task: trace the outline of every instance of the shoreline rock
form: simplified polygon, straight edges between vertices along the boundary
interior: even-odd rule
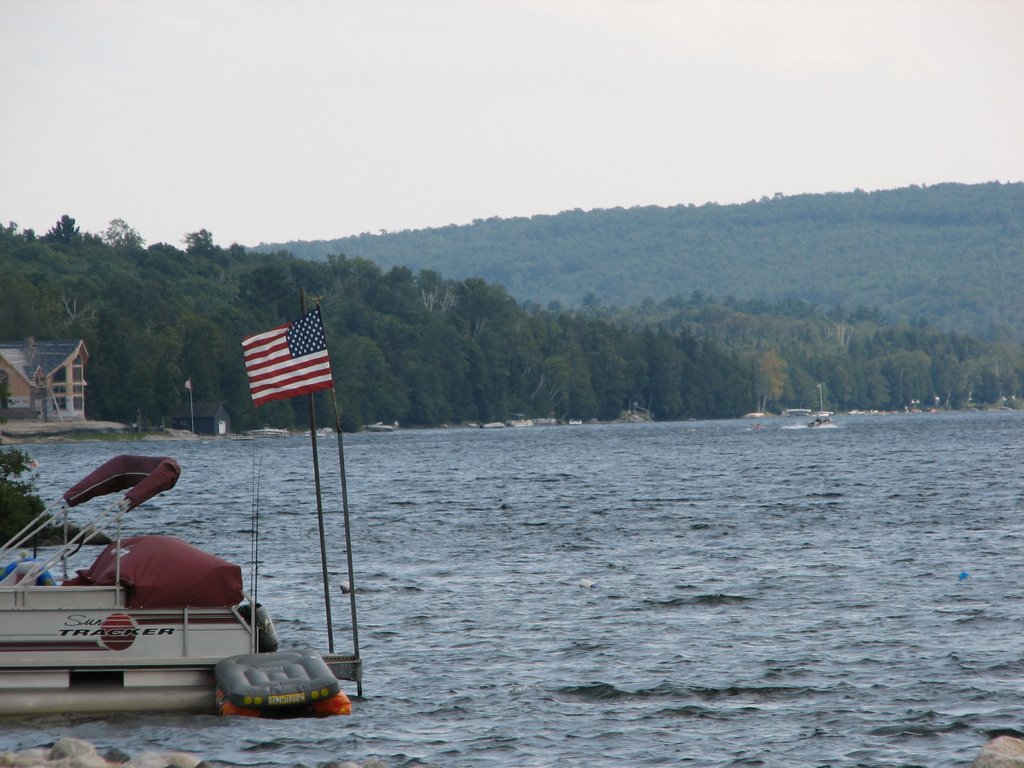
[[[0,766],[7,768],[211,768],[211,764],[191,754],[183,752],[159,752],[145,751],[132,757],[115,748],[101,755],[93,744],[77,739],[65,737],[60,739],[51,747],[38,747],[16,752],[0,752]],[[998,736],[984,745],[969,768],[1024,768],[1024,739],[1008,736]],[[389,768],[382,761],[372,758],[361,763],[350,761],[331,761],[319,764],[324,768]]]
[[[116,749],[101,755],[93,744],[75,738],[61,738],[50,748],[41,747],[29,749],[18,753],[8,752],[0,753],[0,766],[8,766],[12,768],[42,768],[48,766],[66,768],[108,768],[116,765],[125,768],[197,768],[204,763],[198,757],[182,752],[172,752],[160,753],[147,751],[131,757]]]
[[[976,758],[971,764],[970,768],[1024,768],[1024,740],[1014,737],[1005,735],[996,737],[984,745]]]
[[[101,754],[93,744],[79,739],[66,737],[60,739],[50,747],[38,747],[16,752],[0,752],[0,766],[8,768],[211,768],[211,764],[191,754],[183,752],[159,752],[147,751],[131,756],[115,748]],[[388,768],[385,763],[372,758],[361,763],[350,761],[333,761],[321,763],[324,768]]]

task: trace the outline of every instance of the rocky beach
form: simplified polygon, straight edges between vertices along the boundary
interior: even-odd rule
[[[0,766],[15,768],[196,768],[213,765],[193,755],[183,752],[157,752],[145,751],[132,756],[115,749],[101,753],[93,743],[71,738],[62,738],[50,747],[40,747],[17,752],[0,752]],[[317,768],[388,768],[384,762],[373,759],[362,762],[340,760],[323,763]]]
[[[16,752],[0,753],[0,766],[16,768],[210,768],[214,765],[186,752],[157,752],[145,751],[132,756],[115,749],[101,753],[92,743],[72,738],[62,738],[50,747],[42,747]],[[998,736],[983,746],[969,768],[1024,768],[1024,740],[1010,736]],[[374,759],[361,762],[340,760],[321,763],[316,768],[389,768],[384,762]],[[296,767],[304,765],[296,762]]]

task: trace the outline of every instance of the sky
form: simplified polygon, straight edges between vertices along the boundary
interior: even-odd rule
[[[0,0],[0,223],[44,233],[65,213],[84,231],[101,235],[115,218],[129,223],[147,243],[182,245],[185,235],[206,228],[219,246],[320,239],[597,208],[745,203],[766,196],[884,189],[949,182],[1024,181],[1024,0],[174,0]]]

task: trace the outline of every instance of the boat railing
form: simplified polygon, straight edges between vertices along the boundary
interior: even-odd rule
[[[115,585],[38,586],[34,583],[16,588],[0,587],[0,610],[24,608],[37,609],[123,609],[126,604],[126,594],[123,586]]]
[[[120,523],[123,516],[131,507],[130,500],[122,498],[102,511],[86,526],[69,539],[68,534],[68,506],[64,505],[54,511],[42,513],[6,544],[0,551],[0,563],[4,562],[15,550],[23,548],[36,535],[59,518],[63,518],[64,541],[56,551],[46,558],[28,561],[29,567],[23,571],[14,587],[22,589],[35,585],[36,578],[60,564],[66,571],[66,561],[79,548],[105,532],[112,524],[117,526],[116,542],[120,542]],[[117,565],[117,575],[116,582],[120,584],[120,545],[116,549]],[[45,516],[39,524],[35,521]]]
[[[14,548],[21,548],[62,514],[64,522],[64,543],[56,553],[32,568],[32,572],[37,576],[59,563],[63,563],[65,574],[67,560],[78,548],[102,533],[112,524],[116,524],[117,530],[114,537],[116,558],[115,583],[120,584],[121,542],[121,519],[124,514],[154,496],[174,487],[180,474],[180,467],[176,461],[167,457],[155,457],[123,455],[110,459],[63,494],[62,507],[54,511],[55,501],[0,549],[0,563]],[[67,509],[98,497],[123,491],[125,495],[94,517],[90,524],[69,539]],[[23,577],[26,588],[34,579]]]
[[[59,515],[66,515],[67,506],[62,506],[55,511],[58,502],[52,503],[19,531],[0,548],[0,562],[4,562],[14,551],[19,549],[53,523]]]

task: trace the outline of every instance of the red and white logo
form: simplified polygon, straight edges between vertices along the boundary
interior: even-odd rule
[[[107,649],[115,651],[125,650],[133,644],[138,630],[135,622],[129,615],[117,613],[107,616],[103,621],[100,628],[99,642]]]

